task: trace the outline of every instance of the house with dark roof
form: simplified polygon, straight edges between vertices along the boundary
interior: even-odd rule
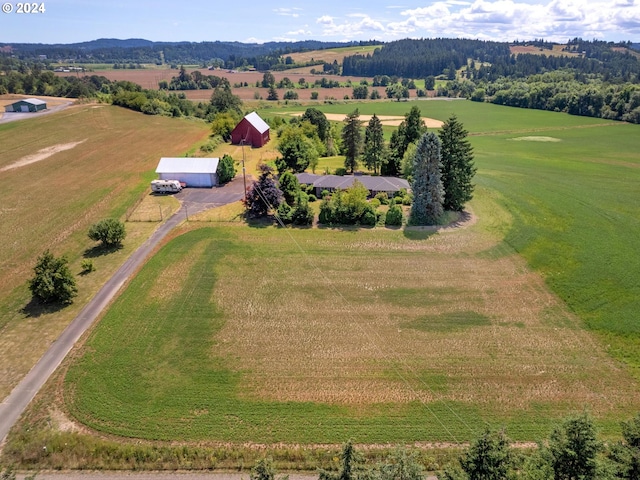
[[[252,112],[244,117],[236,126],[231,133],[231,143],[237,145],[243,144],[251,146],[255,148],[264,146],[270,139],[270,130],[268,125],[256,112]]]
[[[410,186],[408,181],[402,178],[364,175],[347,175],[343,176],[333,175],[318,175],[306,173],[300,173],[295,175],[301,185],[313,185],[316,197],[320,198],[323,190],[331,192],[338,189],[343,190],[352,186],[355,181],[359,181],[369,192],[369,196],[373,197],[379,193],[386,193],[390,197],[402,189],[410,190]]]
[[[35,98],[29,98],[17,101],[9,105],[5,105],[5,112],[35,112],[47,109],[47,105],[45,101]]]

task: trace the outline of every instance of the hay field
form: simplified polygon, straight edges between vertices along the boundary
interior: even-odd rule
[[[46,310],[30,304],[26,284],[38,255],[48,248],[56,255],[68,255],[73,273],[78,275],[83,254],[94,245],[85,235],[90,224],[108,216],[121,217],[148,187],[148,182],[159,158],[166,155],[181,155],[209,133],[204,124],[144,115],[116,107],[100,105],[80,105],[39,117],[0,125],[0,141],[3,151],[0,157],[0,168],[3,181],[3,201],[0,210],[0,268],[4,274],[0,277],[0,398],[4,398],[21,377],[28,371],[88,298],[97,290],[110,271],[126,259],[132,248],[144,240],[158,224],[127,224],[128,235],[124,249],[111,255],[92,258],[98,270],[93,275],[78,276],[79,296],[73,306],[60,310]]]
[[[557,419],[586,405],[606,426],[639,407],[636,382],[604,350],[513,250],[486,231],[485,217],[499,206],[490,201],[476,203],[480,220],[476,226],[440,234],[380,229],[348,231],[232,227],[200,228],[176,238],[156,255],[102,320],[67,372],[64,397],[71,414],[83,423],[102,432],[137,438],[164,440],[276,443],[336,443],[348,438],[367,443],[418,441],[463,441],[474,437],[487,424],[508,426],[510,437],[524,441],[543,437]]]

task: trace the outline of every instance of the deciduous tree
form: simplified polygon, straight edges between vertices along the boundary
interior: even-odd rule
[[[64,257],[55,257],[48,249],[43,255],[38,258],[34,271],[34,277],[29,280],[29,288],[34,297],[38,299],[41,303],[52,303],[56,302],[65,303],[71,303],[73,297],[77,296],[77,288],[75,279],[68,266],[68,260]]]
[[[109,248],[119,246],[126,237],[126,231],[124,223],[116,219],[108,218],[109,219],[104,219],[91,226],[88,232],[88,237],[92,240],[101,242],[103,246]]]

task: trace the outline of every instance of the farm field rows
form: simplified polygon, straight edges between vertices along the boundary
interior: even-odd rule
[[[100,255],[90,249],[95,245],[87,237],[87,230],[90,225],[107,216],[121,217],[143,193],[159,158],[164,155],[179,155],[207,136],[208,130],[204,124],[142,115],[121,108],[102,105],[78,105],[59,112],[31,119],[0,125],[0,142],[3,148],[0,165],[3,182],[3,205],[0,211],[0,245],[0,264],[3,274],[0,280],[0,398],[4,398],[41,355],[114,269],[125,260],[135,246],[144,241],[157,224],[153,223],[128,224],[128,237],[123,249],[110,255]],[[79,296],[73,305],[61,310],[41,308],[30,303],[30,296],[26,284],[36,260],[48,248],[56,255],[66,255],[74,274],[81,270],[80,265],[83,258],[91,258],[98,270],[90,275],[78,276]]]

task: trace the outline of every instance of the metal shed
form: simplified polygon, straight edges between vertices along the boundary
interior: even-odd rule
[[[9,105],[5,106],[5,112],[35,112],[47,109],[47,105],[45,101],[34,98],[30,98],[17,101]]]
[[[218,185],[218,179],[217,170],[219,158],[178,158],[162,157],[156,170],[160,180],[177,180],[189,187],[212,187]]]

